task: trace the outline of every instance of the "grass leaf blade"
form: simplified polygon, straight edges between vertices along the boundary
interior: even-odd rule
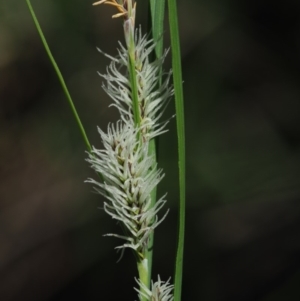
[[[185,140],[184,117],[184,109],[182,81],[181,60],[180,46],[178,22],[176,0],[168,0],[169,19],[171,42],[173,77],[175,96],[176,117],[177,127],[178,148],[179,164],[179,187],[180,191],[179,212],[179,227],[177,251],[175,265],[174,294],[174,301],[180,301],[181,299],[182,282],[183,262],[184,242],[185,220]]]
[[[92,148],[80,119],[67,87],[63,77],[57,64],[52,54],[45,37],[39,24],[39,23],[32,6],[30,0],[26,0],[29,9],[36,27],[41,39],[48,56],[52,64],[57,76],[59,80],[65,95],[71,108],[73,114],[75,118],[86,146],[89,152],[91,152]]]
[[[160,58],[162,56],[163,50],[163,36],[162,38],[163,33],[165,9],[165,0],[150,0],[151,17],[152,25],[152,36],[155,42],[157,42],[155,49],[156,57],[156,58]]]
[[[163,32],[165,9],[165,0],[150,0],[151,23],[151,25],[148,31],[152,30],[152,37],[156,43],[155,50],[155,55],[156,59],[161,57],[163,52]],[[146,256],[147,256],[148,264],[149,280],[148,287],[150,287],[152,267],[153,252],[154,236],[154,232],[151,233],[148,245],[148,250]],[[158,136],[157,139],[151,139],[149,147],[149,154],[155,157],[155,161],[157,161],[156,157],[157,149],[157,143]],[[157,188],[155,187],[151,194],[152,203],[152,207],[155,205],[157,196]],[[161,82],[161,78],[162,70],[160,70],[160,84]]]

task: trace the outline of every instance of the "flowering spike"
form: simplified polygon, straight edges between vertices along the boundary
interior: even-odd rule
[[[109,125],[106,133],[100,129],[98,129],[105,149],[99,150],[93,148],[87,160],[95,171],[103,176],[104,182],[98,182],[92,179],[86,180],[94,185],[95,190],[106,197],[108,201],[104,203],[103,210],[114,219],[123,224],[124,235],[114,234],[107,234],[124,240],[125,242],[116,248],[123,252],[126,247],[135,250],[140,263],[145,262],[149,239],[152,232],[164,219],[168,212],[159,220],[157,215],[165,203],[165,195],[154,203],[151,199],[151,193],[164,176],[161,169],[157,169],[154,156],[149,155],[149,140],[165,132],[168,120],[161,123],[160,119],[173,93],[173,89],[170,83],[171,73],[161,73],[161,68],[168,51],[153,62],[149,62],[149,56],[155,49],[156,43],[146,35],[142,35],[141,28],[135,30],[135,22],[136,2],[132,0],[102,0],[94,3],[94,5],[103,4],[114,6],[118,11],[112,18],[124,17],[124,23],[125,47],[119,41],[118,57],[113,57],[98,50],[111,60],[105,74],[98,73],[104,80],[103,88],[113,101],[111,105],[117,108],[120,114],[120,119],[115,126]],[[147,277],[139,277],[145,286],[148,281]],[[161,75],[165,77],[161,83]],[[143,271],[138,273],[145,274],[143,266]]]
[[[126,243],[116,248],[131,248],[142,254],[146,249],[151,232],[155,229],[166,216],[166,213],[161,220],[158,220],[157,213],[165,204],[164,196],[157,201],[155,205],[151,208],[151,192],[163,178],[162,170],[154,168],[155,164],[153,157],[148,155],[148,143],[144,143],[136,139],[137,133],[141,129],[135,129],[130,123],[124,124],[121,120],[114,126],[109,124],[107,134],[100,129],[99,132],[104,146],[104,150],[93,149],[87,160],[95,171],[102,174],[104,179],[104,184],[91,179],[86,180],[94,185],[96,191],[106,197],[109,201],[104,203],[104,211],[117,221],[122,222],[126,231],[126,235],[107,234],[110,236],[115,236],[126,240]]]
[[[160,70],[162,65],[167,54],[167,50],[162,57],[153,62],[149,61],[148,56],[155,49],[155,44],[153,40],[147,40],[147,35],[142,36],[141,27],[135,31],[135,67],[137,78],[138,100],[140,116],[140,124],[142,128],[142,135],[145,140],[149,140],[156,136],[161,134],[166,131],[165,128],[167,122],[160,123],[159,120],[163,113],[173,93],[173,89],[170,83],[172,72],[165,74],[165,80],[159,86]],[[129,70],[129,63],[128,52],[126,48],[120,44],[118,51],[119,54],[117,58],[105,55],[112,60],[110,64],[107,68],[106,74],[99,74],[107,83],[103,86],[106,93],[111,97],[114,102],[113,106],[117,108],[121,115],[121,119],[126,122],[133,123],[134,119],[133,113],[132,90],[130,79],[125,74],[124,69]]]
[[[110,5],[116,7],[119,12],[119,13],[112,16],[112,18],[117,18],[123,16],[124,16],[125,20],[130,19],[132,19],[134,25],[136,7],[136,3],[133,3],[134,0],[120,0],[121,3],[115,0],[103,0],[93,3],[93,6],[104,4]]]
[[[165,282],[161,280],[159,274],[158,276],[158,280],[154,284],[152,280],[151,283],[151,290],[143,283],[140,281],[136,279],[136,281],[139,285],[140,287],[139,289],[135,288],[135,289],[139,294],[140,301],[146,300],[157,301],[173,301],[173,297],[172,293],[173,289],[174,286],[169,283],[170,279],[169,279]]]

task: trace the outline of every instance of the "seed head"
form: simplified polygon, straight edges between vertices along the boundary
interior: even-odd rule
[[[168,122],[161,122],[160,119],[173,93],[173,88],[170,83],[171,75],[171,71],[167,73],[163,73],[164,79],[161,85],[159,85],[161,67],[167,54],[167,50],[162,57],[152,62],[149,61],[149,54],[155,49],[155,43],[152,39],[148,40],[146,35],[142,36],[141,27],[135,31],[135,66],[137,78],[138,98],[142,132],[144,139],[148,140],[165,132],[165,127]],[[114,102],[112,105],[118,109],[124,122],[129,123],[133,123],[134,118],[133,114],[132,89],[130,80],[128,77],[129,64],[128,51],[120,42],[118,51],[119,55],[115,58],[108,55],[105,55],[111,59],[110,65],[107,68],[106,74],[99,74],[105,81],[103,87],[106,93],[111,97]]]
[[[170,279],[169,279],[165,282],[161,280],[159,275],[158,274],[158,279],[155,283],[151,282],[151,290],[149,290],[145,284],[138,280],[136,280],[140,287],[139,289],[135,288],[135,290],[139,293],[139,297],[141,301],[145,298],[148,300],[155,301],[173,301],[173,297],[172,293],[173,289],[174,286],[169,283]]]
[[[95,171],[102,174],[104,179],[103,184],[92,179],[86,181],[94,184],[95,190],[106,197],[108,201],[104,203],[104,209],[112,218],[117,220],[123,224],[125,231],[125,235],[109,234],[107,236],[115,236],[128,241],[116,249],[133,248],[141,257],[144,252],[147,245],[150,234],[161,222],[165,218],[166,214],[159,220],[157,216],[158,211],[163,207],[165,203],[164,196],[157,201],[155,205],[151,207],[151,193],[153,189],[160,182],[164,175],[161,170],[156,169],[153,157],[148,155],[148,143],[141,143],[141,139],[137,139],[137,130],[131,125],[120,121],[114,126],[109,124],[107,134],[98,129],[104,146],[102,150],[93,149],[87,160]]]

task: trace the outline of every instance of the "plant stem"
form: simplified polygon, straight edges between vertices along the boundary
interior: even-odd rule
[[[63,77],[57,64],[52,54],[38,21],[31,4],[30,0],[26,0],[29,9],[36,27],[37,29],[43,44],[47,54],[52,64],[63,90],[69,104],[78,126],[84,141],[89,152],[91,152],[92,148],[78,114],[67,87]]]
[[[175,100],[177,129],[179,166],[179,188],[180,192],[179,211],[179,227],[177,251],[176,257],[175,268],[174,293],[174,301],[181,301],[182,282],[183,262],[184,243],[185,221],[185,138],[184,115],[184,109],[182,81],[180,45],[177,13],[176,0],[168,0],[169,19],[170,29],[172,60],[173,76]]]
[[[147,257],[148,267],[148,272],[149,276],[148,283],[147,287],[150,287],[151,278],[152,270],[153,251],[154,237],[154,231],[152,231],[152,233],[150,235],[146,253],[145,256],[146,259]],[[156,159],[156,146],[155,139],[152,139],[149,144],[149,151],[148,149],[149,155],[150,155],[154,157],[154,164],[153,168],[157,169],[156,164],[157,160]],[[152,190],[151,195],[151,207],[152,209],[155,205],[156,201],[157,187],[156,187]]]
[[[137,77],[135,67],[135,63],[134,56],[130,55],[130,52],[129,55],[129,70],[131,86],[131,89],[133,105],[134,120],[136,127],[139,127],[140,125],[140,114],[139,105],[138,94],[137,81]]]
[[[148,261],[145,257],[145,259],[138,259],[137,264],[137,265],[139,276],[140,283],[144,284],[147,287],[149,287],[148,284],[150,282],[151,278],[149,275],[148,266]],[[141,295],[141,301],[148,301],[147,298]],[[143,292],[142,287],[140,287],[140,291]]]
[[[163,50],[163,40],[162,36],[164,24],[164,16],[165,0],[150,0],[149,4],[150,8],[150,20],[147,31],[150,32],[152,31],[152,38],[156,44],[155,49],[155,54],[153,54],[153,60],[158,59],[162,56]],[[149,240],[148,247],[146,254],[146,258],[148,259],[148,272],[150,276],[152,273],[153,247],[154,243],[154,230],[150,236]],[[160,137],[155,137],[157,138],[151,140],[149,144],[149,155],[152,155],[155,159],[155,166],[152,168],[156,168],[157,158],[157,141]],[[151,193],[152,207],[155,206],[157,193],[157,187],[155,187]],[[162,68],[160,68],[159,79],[159,85],[161,85]],[[151,278],[149,276],[148,287],[150,287]]]
[[[134,37],[135,31],[134,24],[134,20],[129,19],[125,21],[124,26],[124,30],[125,38],[127,45],[129,65],[129,72],[131,87],[131,95],[133,104],[133,108],[134,122],[137,128],[138,126],[139,128],[141,118],[140,116],[138,92],[137,77],[135,59],[135,44]],[[130,7],[131,3],[129,6]]]

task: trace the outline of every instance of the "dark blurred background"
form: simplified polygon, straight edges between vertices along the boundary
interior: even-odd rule
[[[300,300],[300,101],[300,2],[296,0],[277,1],[197,0],[180,0],[178,6],[182,48],[182,58],[185,98],[187,149],[187,212],[183,291],[182,300],[211,300],[215,301],[236,300]],[[101,236],[106,233],[120,233],[118,226],[99,209],[103,201],[84,180],[94,175],[85,161],[85,147],[60,86],[43,48],[24,0],[1,0],[0,7],[0,277],[0,301],[117,300],[137,300],[136,294],[133,289],[136,272],[134,259],[130,251],[126,251],[123,259],[116,263],[119,256],[113,248],[121,243],[116,239]],[[117,54],[118,39],[123,42],[121,20],[111,20],[112,8],[107,6],[92,7],[92,1],[31,0],[53,53],[64,76],[92,144],[101,147],[96,125],[105,129],[108,123],[118,119],[116,109],[107,107],[111,102],[101,88],[101,79],[95,71],[104,72],[109,61],[96,51],[96,46],[112,55]],[[159,163],[167,175],[159,187],[160,196],[167,191],[170,214],[155,234],[154,262],[153,273],[166,279],[173,274],[177,229],[178,200],[177,177],[177,154],[175,122],[172,118],[169,132],[160,138]],[[138,1],[138,21],[145,29],[147,17],[147,1]],[[174,114],[174,102],[170,102],[165,118]],[[165,30],[165,45],[169,46],[168,29]],[[165,63],[165,69],[170,69],[170,55]]]

